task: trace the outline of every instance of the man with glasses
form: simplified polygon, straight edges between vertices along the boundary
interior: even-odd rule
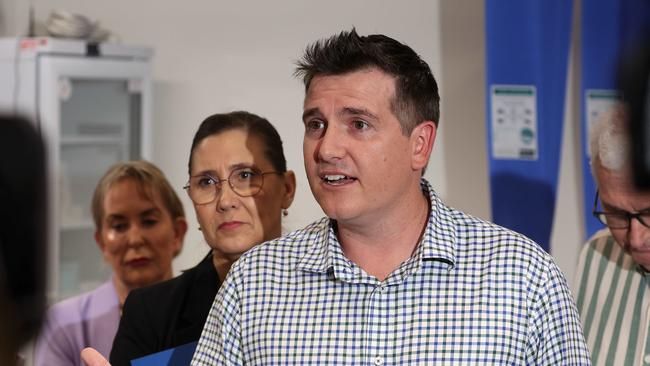
[[[591,129],[590,141],[591,167],[598,188],[592,214],[608,227],[596,233],[583,248],[580,256],[575,294],[593,364],[612,365],[639,365],[650,364],[650,293],[648,289],[650,280],[650,192],[637,189],[634,184],[631,165],[626,106],[621,103],[616,105],[599,119]]]

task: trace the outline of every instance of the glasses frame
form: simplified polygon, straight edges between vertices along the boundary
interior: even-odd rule
[[[251,197],[257,195],[262,189],[264,185],[264,175],[275,174],[281,175],[285,172],[274,171],[262,172],[254,168],[238,168],[231,171],[227,178],[224,179],[207,174],[201,174],[190,176],[187,183],[183,188],[187,193],[192,202],[197,205],[204,205],[212,203],[217,199],[219,191],[222,190],[222,183],[227,181],[231,190],[237,195],[241,197]],[[234,173],[245,169],[249,169],[261,176],[261,184],[256,192],[248,195],[243,195],[235,188],[230,180]],[[198,203],[194,200],[190,191],[190,180],[197,177],[207,177],[215,181],[214,188],[214,196],[210,201]]]
[[[633,218],[640,222],[644,227],[650,228],[650,224],[646,224],[641,218],[641,217],[646,215],[650,215],[650,212],[640,212],[632,213],[625,211],[614,213],[602,211],[598,211],[597,207],[599,199],[599,192],[600,191],[596,190],[594,205],[592,210],[592,214],[597,220],[605,225],[611,229],[629,229],[631,225],[631,221]],[[627,220],[626,226],[622,227],[613,227],[608,224],[602,220],[600,215],[604,215],[606,217],[609,215],[614,215],[625,216]]]

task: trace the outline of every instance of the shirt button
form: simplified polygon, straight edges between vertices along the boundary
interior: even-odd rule
[[[375,357],[374,361],[374,365],[381,366],[379,365],[383,365],[384,361],[382,357],[380,356],[376,356],[378,357]]]
[[[646,354],[644,357],[644,361],[646,364],[650,364],[650,354]]]

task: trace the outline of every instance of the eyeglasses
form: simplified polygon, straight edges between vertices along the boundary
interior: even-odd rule
[[[592,212],[593,216],[597,218],[602,223],[612,229],[628,229],[633,218],[638,220],[643,226],[650,228],[650,210],[634,213],[624,211],[616,212],[611,212],[597,211],[597,207],[599,195],[597,190],[596,192],[594,206]]]
[[[227,179],[222,179],[205,174],[190,177],[189,181],[183,188],[187,191],[190,198],[195,204],[200,205],[213,202],[222,189],[222,182],[227,181],[233,192],[242,197],[246,197],[253,196],[259,193],[262,188],[264,181],[264,176],[270,174],[284,174],[276,171],[264,172],[260,172],[255,169],[246,167],[248,168],[239,168],[232,171]]]

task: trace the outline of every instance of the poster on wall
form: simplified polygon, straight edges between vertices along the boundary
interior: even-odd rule
[[[538,137],[537,122],[536,89],[534,85],[491,85],[491,117],[492,143],[492,155],[494,159],[534,160],[538,160]]]

